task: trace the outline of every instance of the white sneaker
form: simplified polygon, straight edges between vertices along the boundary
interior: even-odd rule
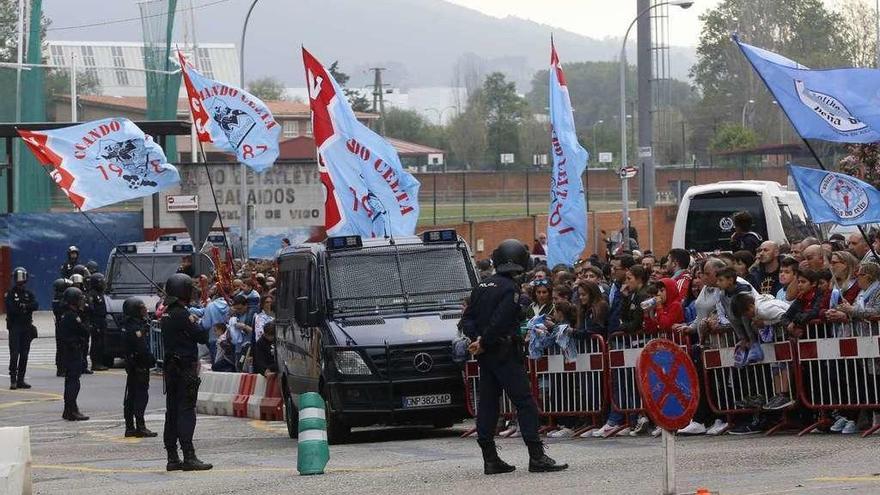
[[[651,432],[651,436],[655,438],[659,437],[662,433],[663,429],[661,427],[657,427]]]
[[[859,432],[859,430],[857,426],[855,421],[847,421],[846,424],[840,433],[843,434],[854,434]]]
[[[579,435],[580,438],[590,438],[594,436],[593,433],[598,430],[594,428],[592,428],[584,432]]]
[[[716,419],[712,426],[706,431],[706,434],[714,436],[718,435],[727,428],[728,424],[720,419]]]
[[[631,436],[632,430],[630,427],[627,427],[617,433],[616,436]]]
[[[677,434],[688,435],[701,435],[706,433],[707,431],[706,427],[701,423],[692,420],[685,428],[678,430]]]
[[[547,437],[554,438],[568,438],[572,437],[574,432],[572,429],[565,427],[561,428],[561,429],[548,433]]]
[[[839,417],[835,423],[830,427],[830,431],[834,433],[840,433],[846,426],[849,421],[846,417]]]
[[[612,430],[616,428],[616,426],[607,423],[600,428],[592,431],[591,435],[595,438],[602,438],[607,436]]]
[[[637,421],[637,424],[634,426],[629,434],[631,436],[637,436],[643,434],[648,433],[648,429],[650,425],[649,419],[645,416],[640,416]]]
[[[506,429],[500,432],[499,435],[500,436],[504,437],[508,437],[517,432],[517,427],[512,425]]]

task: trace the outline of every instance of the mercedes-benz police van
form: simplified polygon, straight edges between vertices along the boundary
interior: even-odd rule
[[[328,438],[331,443],[345,442],[352,427],[375,425],[424,424],[447,428],[467,416],[460,368],[452,359],[452,342],[458,334],[457,325],[462,313],[462,302],[479,280],[467,244],[452,230],[426,232],[420,237],[414,236],[363,240],[360,236],[332,237],[323,242],[289,247],[279,253],[276,323],[276,354],[289,436],[297,437],[299,395],[306,392],[319,392],[326,401]]]
[[[107,309],[107,330],[104,337],[105,365],[112,366],[114,358],[124,356],[122,343],[121,326],[123,319],[122,305],[128,297],[140,297],[144,302],[152,316],[161,298],[156,286],[162,287],[169,277],[176,272],[184,256],[192,256],[196,254],[191,240],[187,237],[172,236],[161,236],[158,241],[120,244],[111,250],[107,263],[105,301]],[[201,269],[197,276],[201,274],[211,275],[214,268],[211,259],[203,254],[199,254],[201,262]],[[148,281],[143,275],[149,276]]]

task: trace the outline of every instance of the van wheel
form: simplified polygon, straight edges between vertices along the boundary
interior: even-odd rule
[[[289,393],[284,392],[284,415],[288,433],[290,438],[297,438],[298,434],[298,413],[293,402],[292,397]]]

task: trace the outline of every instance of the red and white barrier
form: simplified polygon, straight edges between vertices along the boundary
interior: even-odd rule
[[[0,450],[0,493],[7,494],[24,494],[28,495],[32,494],[31,453],[29,435],[29,427],[8,427],[0,428],[0,445],[4,446]]]
[[[241,417],[271,421],[283,420],[283,413],[279,379],[277,375],[266,377],[255,374],[215,372],[202,372],[201,377],[202,381],[198,395],[196,407],[197,412],[203,414]]]

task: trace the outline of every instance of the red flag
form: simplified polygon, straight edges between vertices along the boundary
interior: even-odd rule
[[[194,86],[188,72],[187,68],[190,67],[182,53],[178,50],[178,54],[191,112],[199,141],[202,142],[212,142],[210,135],[207,129],[207,125],[210,118],[202,105],[202,100]]]

